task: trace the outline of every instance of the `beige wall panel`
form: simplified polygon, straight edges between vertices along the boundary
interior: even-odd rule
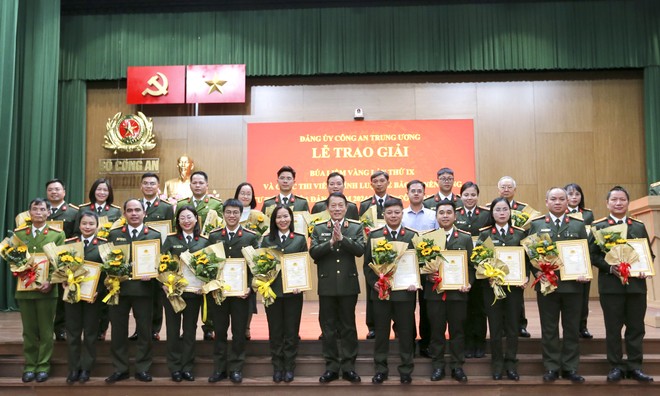
[[[536,133],[557,132],[591,132],[593,128],[592,123],[592,81],[542,81],[534,83],[534,110]]]
[[[475,122],[477,162],[479,181],[485,184],[496,184],[500,177],[504,175],[510,175],[521,185],[536,184],[536,164],[535,151],[528,149],[535,146],[533,107],[533,84],[526,82],[508,82],[506,83],[483,83],[477,84],[477,118]]]
[[[476,84],[470,83],[428,83],[414,85],[415,97],[415,109],[416,119],[474,119],[477,111],[476,96]]]
[[[272,86],[252,86],[251,91],[252,104],[251,117],[253,122],[267,122],[261,120],[270,120],[293,121],[301,119],[301,115],[300,110],[303,106],[303,86]]]
[[[594,150],[602,158],[598,163],[599,170],[596,174],[597,183],[608,184],[646,183],[645,152],[643,126],[643,89],[641,80],[600,80],[594,82],[594,123],[595,139]]]

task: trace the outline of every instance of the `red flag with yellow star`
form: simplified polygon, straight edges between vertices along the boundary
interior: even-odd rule
[[[187,66],[186,87],[186,103],[245,103],[245,87],[246,83],[245,72],[245,64],[232,64],[230,65],[193,65]]]

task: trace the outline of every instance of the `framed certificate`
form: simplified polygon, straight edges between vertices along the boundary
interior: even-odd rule
[[[302,212],[296,211],[298,212],[293,212],[294,231],[303,235],[308,235],[308,226],[306,217],[308,214],[308,212]]]
[[[245,259],[233,258],[227,258],[224,264],[223,270],[220,274],[220,280],[221,278],[230,289],[223,292],[223,295],[228,296],[243,296],[248,292],[247,277],[247,265]]]
[[[132,251],[132,279],[139,279],[147,277],[154,278],[158,276],[158,265],[160,257],[160,248],[161,244],[160,239],[154,240],[133,241],[131,245]]]
[[[525,252],[523,247],[515,246],[517,247],[504,246],[494,248],[496,258],[504,262],[508,266],[509,272],[505,277],[505,285],[517,286],[521,286],[525,284],[526,277],[525,266]]]
[[[636,252],[639,256],[639,261],[631,264],[630,272],[631,276],[638,277],[640,273],[644,273],[647,276],[654,276],[655,274],[652,257],[647,239],[643,238],[637,239],[628,239],[627,242]]]
[[[83,262],[83,267],[88,271],[84,278],[91,278],[80,283],[80,300],[85,301],[92,303],[95,301],[96,295],[96,291],[100,276],[101,272],[101,264],[99,263],[88,261]]]
[[[312,290],[312,281],[311,276],[310,261],[308,252],[302,252],[300,253],[286,254],[282,256],[281,272],[283,293],[291,293],[295,290],[302,291]]]
[[[396,270],[392,278],[392,291],[407,290],[410,285],[415,285],[417,289],[421,289],[419,266],[415,249],[410,249],[405,251],[396,263]]]
[[[196,277],[193,271],[189,266],[184,263],[181,263],[182,272],[182,276],[187,280],[188,284],[184,289],[184,292],[188,292],[197,293],[202,291],[202,287],[206,283],[200,279]]]
[[[58,229],[59,231],[63,231],[64,229],[64,221],[60,220],[48,220],[47,223],[48,226]]]
[[[591,265],[587,240],[583,239],[578,240],[571,240],[557,241],[556,243],[559,257],[563,264],[563,268],[560,272],[560,277],[562,281],[569,280],[576,280],[580,277],[583,277],[587,279],[593,279],[593,275]]]
[[[31,255],[34,257],[35,270],[36,276],[36,280],[26,287],[25,285],[26,281],[18,277],[17,286],[17,291],[31,291],[38,290],[44,282],[48,281],[49,265],[49,261],[45,254],[41,253],[36,253]]]
[[[468,260],[467,255],[467,251],[463,250],[443,250],[442,253],[446,261],[442,263],[440,275],[442,277],[441,290],[456,290],[468,286],[469,282],[467,264]]]
[[[165,239],[166,239],[168,234],[172,232],[171,229],[171,222],[166,220],[162,220],[164,221],[158,221],[146,222],[145,225],[154,229],[160,232],[161,238],[161,244],[164,243]]]

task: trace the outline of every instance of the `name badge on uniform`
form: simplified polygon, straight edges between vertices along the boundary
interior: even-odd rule
[[[327,236],[331,236],[333,234],[331,233],[321,233],[321,237]]]
[[[172,248],[175,249],[182,249],[185,247],[182,245],[173,245]]]
[[[122,237],[119,237],[115,240],[118,241],[127,241],[127,239]]]
[[[549,233],[553,230],[549,229],[542,229],[538,232],[544,233],[543,232]]]

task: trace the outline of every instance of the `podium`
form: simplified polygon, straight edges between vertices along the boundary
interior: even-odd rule
[[[649,234],[650,248],[656,256],[654,261],[654,265],[656,276],[647,280],[647,302],[648,306],[656,309],[652,311],[660,310],[660,212],[660,196],[647,196],[640,199],[630,202],[629,209],[630,214],[644,223]],[[647,325],[655,327],[660,327],[660,313],[649,312],[648,309],[645,321]]]

